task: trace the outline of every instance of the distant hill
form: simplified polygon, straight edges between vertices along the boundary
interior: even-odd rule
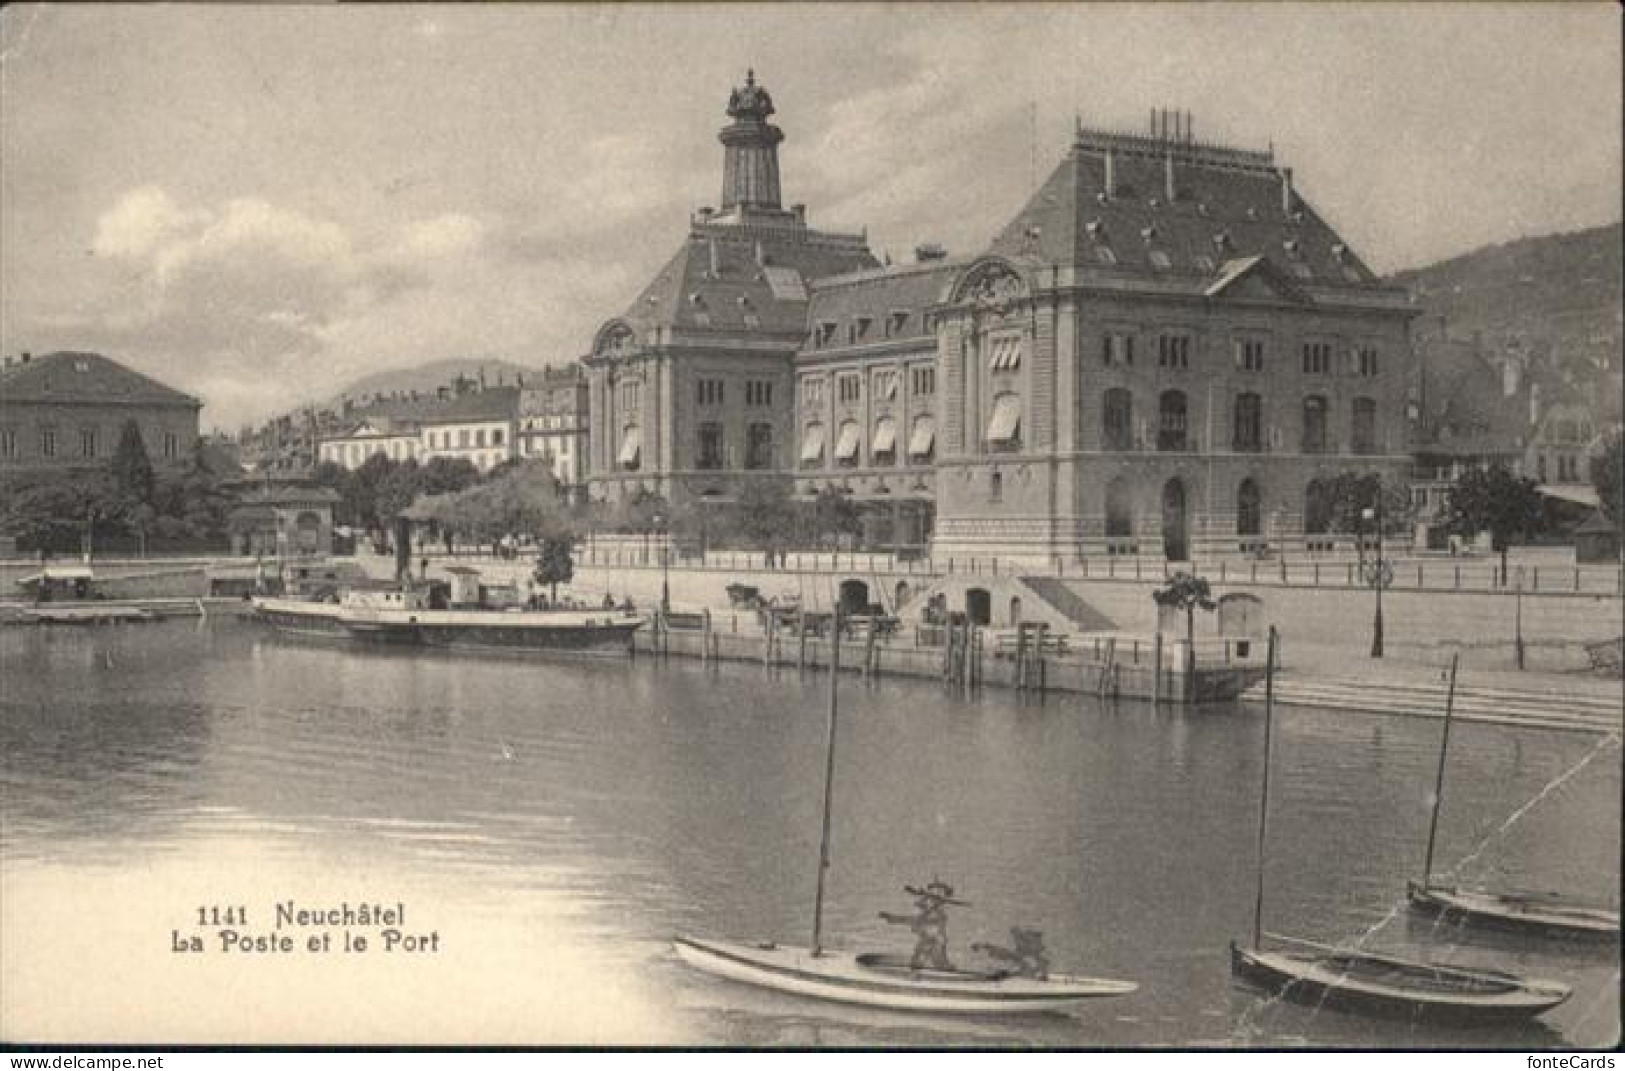
[[[410,368],[385,370],[368,375],[352,383],[325,404],[337,410],[346,399],[360,405],[375,397],[385,397],[397,391],[408,395],[413,391],[431,394],[440,386],[449,386],[459,375],[478,380],[483,375],[488,386],[513,385],[521,374],[531,377],[541,374],[539,368],[499,359],[452,358],[434,361]]]
[[[1485,248],[1429,266],[1392,275],[1391,281],[1409,289],[1416,304],[1427,311],[1417,324],[1417,339],[1439,338],[1441,323],[1450,338],[1477,342],[1485,356],[1520,354],[1530,380],[1544,384],[1548,400],[1566,396],[1588,404],[1600,425],[1618,420],[1621,409],[1621,357],[1625,336],[1621,297],[1625,279],[1625,228],[1618,223],[1598,228],[1517,240]]]
[[[1408,288],[1417,304],[1445,317],[1452,337],[1479,336],[1492,349],[1521,348],[1535,359],[1553,358],[1565,365],[1578,358],[1609,359],[1617,371],[1622,339],[1621,293],[1625,278],[1621,223],[1592,229],[1517,240],[1485,248],[1426,267],[1395,274],[1390,281]]]

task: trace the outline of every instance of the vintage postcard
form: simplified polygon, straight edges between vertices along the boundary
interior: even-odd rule
[[[1620,1043],[1621,677],[1621,21],[1610,4],[586,4],[10,6],[0,13],[0,1033],[6,1046],[418,1046],[949,1049],[1597,1049]]]

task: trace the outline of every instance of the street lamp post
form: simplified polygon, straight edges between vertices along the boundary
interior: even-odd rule
[[[653,519],[655,524],[661,535],[660,557],[662,569],[661,610],[662,615],[669,614],[670,605],[669,592],[669,534],[666,528],[666,520],[661,514],[656,514]]]
[[[1384,654],[1384,634],[1382,600],[1382,590],[1392,582],[1393,572],[1391,564],[1385,560],[1382,541],[1383,534],[1382,529],[1383,521],[1381,492],[1379,488],[1375,507],[1362,510],[1361,520],[1374,522],[1376,534],[1376,544],[1373,558],[1361,565],[1365,580],[1374,589],[1375,601],[1372,642],[1370,654],[1371,658],[1382,658]]]

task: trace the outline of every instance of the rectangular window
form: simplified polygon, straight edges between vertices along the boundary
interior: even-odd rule
[[[897,371],[893,369],[880,369],[874,373],[874,385],[875,395],[878,399],[888,401],[896,399],[898,383]]]
[[[45,457],[56,457],[56,433],[54,428],[42,428],[40,432],[40,454]]]
[[[843,374],[838,377],[837,383],[838,389],[838,400],[842,403],[857,403],[861,397],[861,377],[856,374]]]
[[[13,458],[17,456],[17,434],[15,428],[0,428],[0,457]]]
[[[1317,454],[1326,452],[1328,447],[1327,416],[1327,404],[1324,397],[1312,396],[1305,399],[1303,406],[1303,422],[1302,453]]]
[[[1371,346],[1362,346],[1357,350],[1358,362],[1358,375],[1367,378],[1378,376],[1378,352],[1376,348]]]
[[[816,327],[814,333],[814,346],[821,348],[827,346],[833,337],[837,326],[834,321],[822,321]]]
[[[912,393],[916,396],[930,396],[935,394],[935,368],[930,366],[912,368]]]
[[[701,379],[696,382],[698,404],[702,406],[718,406],[724,403],[724,381],[717,379]]]
[[[802,400],[803,408],[810,409],[823,406],[824,382],[823,378],[807,378],[802,380]]]
[[[1302,372],[1307,375],[1328,375],[1331,368],[1332,345],[1328,342],[1305,342],[1302,347]]]
[[[1127,451],[1133,449],[1132,398],[1130,391],[1122,388],[1114,388],[1106,391],[1103,398],[1103,448],[1110,451]]]
[[[1236,369],[1245,372],[1262,372],[1264,367],[1265,344],[1262,339],[1235,339],[1234,348]]]
[[[1108,332],[1103,336],[1102,355],[1103,364],[1109,366],[1132,366],[1134,362],[1135,341],[1132,334],[1125,332]]]
[[[723,426],[718,423],[704,423],[699,425],[697,432],[696,468],[704,470],[720,469],[723,465],[724,449]]]
[[[636,381],[622,383],[620,390],[620,405],[623,410],[634,410],[639,407],[640,397],[640,383]]]
[[[992,371],[1013,371],[1019,369],[1022,360],[1023,338],[1017,334],[998,335],[988,338],[988,348],[991,354],[989,366]]]
[[[493,446],[498,446],[503,445],[504,437],[504,433],[502,429],[493,429],[491,433],[491,442]]]
[[[1236,396],[1234,410],[1233,451],[1246,453],[1261,452],[1263,447],[1262,403],[1261,396],[1255,393],[1244,393]]]
[[[909,316],[908,310],[894,310],[887,316],[885,330],[887,339],[902,335]]]
[[[1187,369],[1189,365],[1189,356],[1191,339],[1189,335],[1174,333],[1164,333],[1158,337],[1158,364],[1160,368],[1175,369]]]
[[[80,455],[87,458],[93,458],[97,456],[97,433],[95,428],[83,428],[80,433]]]
[[[485,429],[476,429],[475,433],[474,444],[476,448],[483,448],[486,444],[486,433]]]
[[[178,437],[174,432],[165,433],[163,441],[163,456],[167,459],[173,459],[177,457],[179,452],[179,446]]]
[[[772,381],[748,380],[745,385],[746,405],[754,407],[766,407],[772,404]]]
[[[1353,453],[1360,455],[1370,455],[1377,453],[1376,415],[1377,411],[1376,402],[1368,398],[1355,398],[1352,404],[1351,448]]]
[[[773,428],[771,424],[758,422],[748,426],[747,433],[745,468],[755,470],[769,469],[773,467]]]
[[[468,429],[459,429],[457,433],[457,446],[461,449],[466,449],[470,444],[470,433]]]
[[[872,326],[872,318],[868,317],[857,317],[853,324],[853,342],[861,341],[866,338]]]

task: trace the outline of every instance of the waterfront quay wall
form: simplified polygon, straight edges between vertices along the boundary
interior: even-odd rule
[[[1386,656],[1395,660],[1443,664],[1458,649],[1465,666],[1484,669],[1512,669],[1520,621],[1528,670],[1567,673],[1591,668],[1585,646],[1621,635],[1622,600],[1618,595],[1563,592],[1413,590],[1400,583],[1382,594]],[[891,594],[900,581],[912,592],[928,591],[935,582],[950,583],[956,591],[975,578],[930,576],[907,570],[837,571],[698,568],[648,566],[578,566],[568,591],[595,604],[606,592],[619,600],[630,597],[639,608],[656,608],[665,581],[674,609],[712,608],[717,631],[755,629],[755,614],[731,610],[727,590],[733,583],[756,587],[763,598],[792,595],[812,609],[827,610],[838,600],[841,581],[859,580]],[[1263,601],[1263,618],[1282,632],[1281,665],[1335,675],[1338,658],[1368,660],[1376,598],[1372,589],[1213,582],[1213,594],[1249,593]],[[1156,609],[1150,596],[1162,579],[1107,580],[1067,577],[1059,581],[1120,632],[1149,635],[1156,630]],[[455,560],[474,565],[493,579],[525,580],[532,563],[481,558]],[[1198,638],[1212,638],[1217,624],[1215,614],[1197,613]],[[376,575],[388,575],[393,565],[387,558],[359,559]],[[431,558],[431,575],[452,559]],[[1002,628],[1001,608],[996,604],[994,625]],[[950,597],[950,609],[962,609],[957,597]]]

